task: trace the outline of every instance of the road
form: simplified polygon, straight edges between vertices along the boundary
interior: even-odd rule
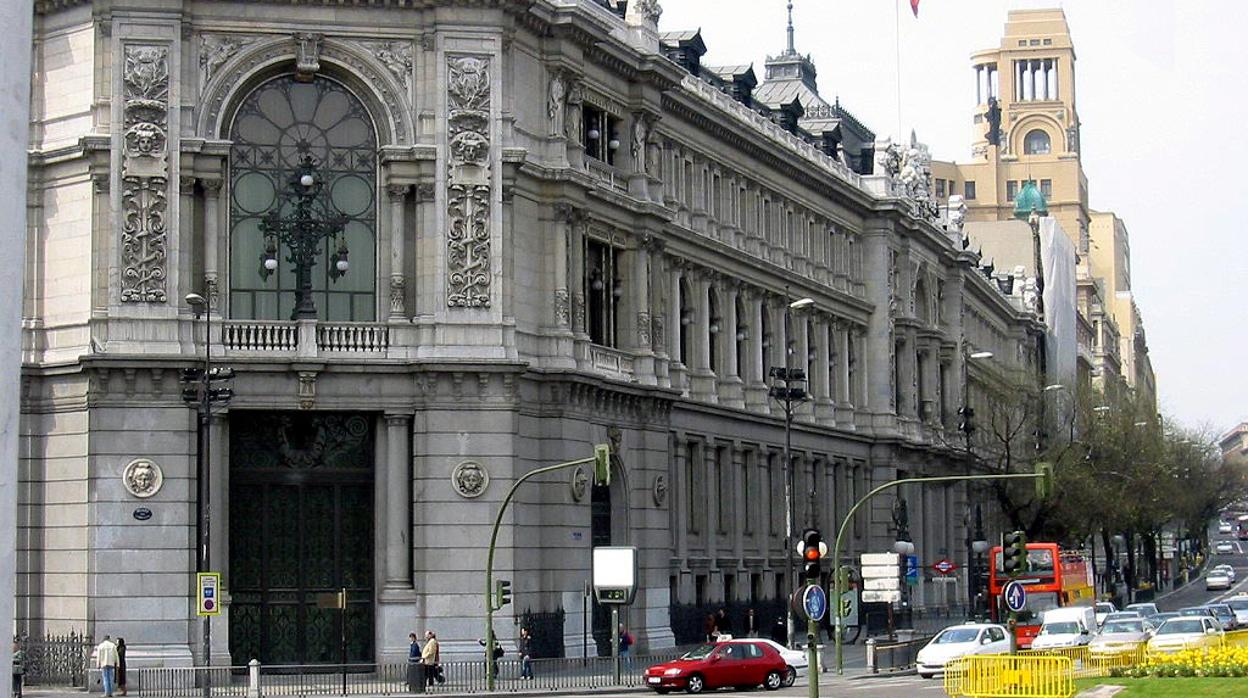
[[[1215,565],[1225,563],[1233,565],[1236,572],[1236,582],[1229,591],[1206,591],[1203,575],[1176,592],[1163,598],[1157,602],[1159,608],[1164,611],[1176,611],[1183,607],[1194,606],[1221,600],[1240,594],[1248,594],[1248,541],[1239,541],[1229,534],[1216,534],[1216,526],[1210,536],[1212,546],[1223,540],[1233,542],[1235,550],[1232,554],[1214,554],[1207,564],[1206,569]]]

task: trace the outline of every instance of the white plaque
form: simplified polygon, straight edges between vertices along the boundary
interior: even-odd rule
[[[861,575],[863,579],[878,578],[884,578],[889,577],[896,578],[900,575],[899,567],[895,565],[891,566],[875,565],[877,566],[866,566],[861,568]]]
[[[862,602],[866,603],[877,602],[899,602],[901,597],[901,591],[863,591],[862,596]]]
[[[860,564],[863,566],[878,565],[891,565],[895,566],[899,565],[898,554],[889,552],[891,553],[864,553],[860,555]]]
[[[900,583],[898,577],[888,578],[864,579],[863,583],[865,590],[878,591],[900,590]]]

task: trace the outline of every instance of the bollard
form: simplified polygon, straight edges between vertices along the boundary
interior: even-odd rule
[[[248,662],[248,683],[247,698],[260,698],[260,662],[254,658]]]
[[[866,660],[867,666],[873,674],[879,672],[876,664],[876,648],[875,650],[876,641],[874,638],[870,638],[865,641],[866,651]]]

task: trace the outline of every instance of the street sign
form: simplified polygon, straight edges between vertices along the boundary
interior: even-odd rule
[[[957,569],[959,566],[947,559],[942,559],[930,565],[934,570],[942,575],[948,575]]]
[[[212,572],[202,572],[197,574],[197,587],[198,593],[197,616],[214,616],[220,614],[220,574]]]
[[[881,578],[865,579],[863,582],[863,588],[867,590],[875,591],[892,590],[896,590],[900,589],[900,582],[898,577],[895,576],[890,578]]]
[[[809,620],[820,621],[827,611],[828,603],[827,596],[824,590],[821,586],[812,584],[807,586],[803,594],[802,605],[805,614]]]
[[[852,590],[841,593],[840,614],[843,619],[842,624],[851,626],[855,626],[859,624],[858,614],[859,616],[858,595],[857,591]]]
[[[917,555],[906,555],[905,560],[906,565],[905,572],[905,579],[907,584],[911,586],[917,585],[919,581],[919,561]]]
[[[1007,607],[1010,611],[1017,612],[1023,610],[1026,604],[1026,591],[1024,586],[1016,581],[1011,581],[1005,587],[1002,594]]]
[[[901,591],[862,591],[862,602],[866,603],[879,602],[886,602],[893,603],[900,602],[901,598]]]
[[[861,575],[863,579],[876,578],[895,578],[900,576],[900,567],[896,565],[890,566],[884,566],[875,565],[871,566],[866,566],[861,568]]]

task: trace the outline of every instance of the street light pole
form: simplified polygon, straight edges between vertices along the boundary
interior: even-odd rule
[[[794,476],[791,449],[791,434],[794,405],[807,399],[805,391],[800,385],[805,379],[805,371],[792,368],[792,354],[793,350],[791,318],[793,310],[804,308],[814,304],[814,299],[806,297],[791,302],[787,286],[785,290],[784,339],[785,367],[772,367],[769,372],[773,380],[769,395],[780,403],[784,411],[785,444],[783,453],[785,474],[784,489],[785,531],[784,543],[788,582],[796,587],[796,573],[793,532],[795,528],[794,493]],[[791,648],[795,646],[794,614],[790,604],[786,604],[786,634],[787,646]]]
[[[970,476],[974,457],[972,444],[973,422],[974,411],[969,402],[969,367],[971,360],[985,360],[993,357],[993,353],[989,351],[969,352],[969,344],[963,343],[962,407],[959,411],[961,421],[958,426],[963,433],[965,454],[965,474]],[[973,613],[978,612],[978,589],[980,575],[978,553],[975,549],[976,544],[983,540],[982,523],[980,505],[976,501],[975,506],[976,529],[974,539],[968,522],[966,538],[968,590],[968,609]],[[968,506],[975,497],[973,485],[968,480],[967,484]]]

